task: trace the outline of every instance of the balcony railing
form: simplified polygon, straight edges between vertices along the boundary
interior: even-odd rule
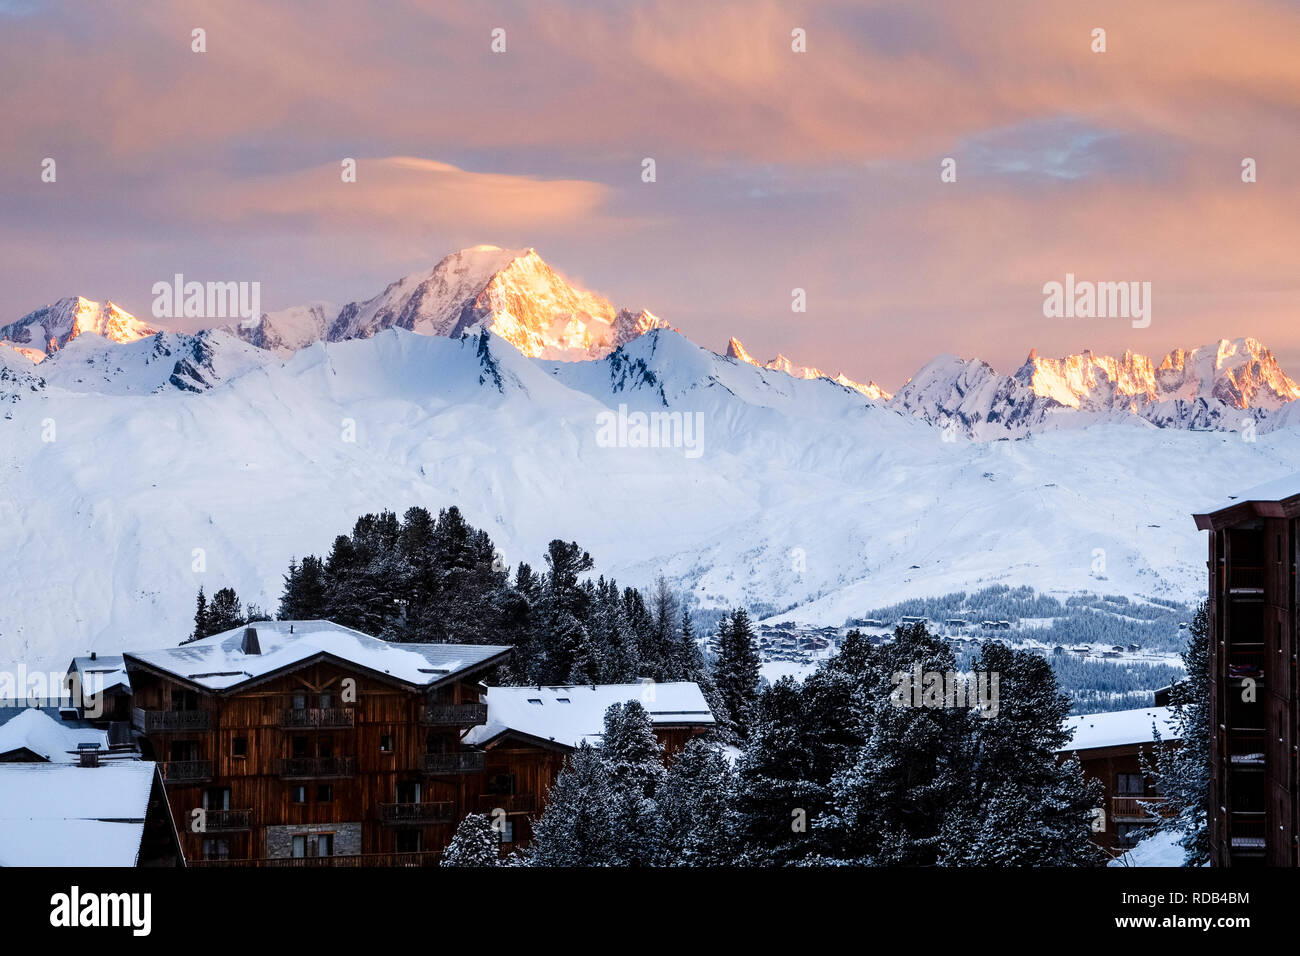
[[[356,762],[354,757],[301,757],[299,758],[282,758],[277,763],[277,772],[280,777],[288,779],[314,779],[348,777],[356,773]]]
[[[346,729],[355,727],[355,712],[353,708],[289,708],[284,710],[281,716],[281,726],[288,728],[313,728]]]
[[[453,802],[415,803],[386,803],[378,805],[380,822],[384,824],[415,824],[448,823],[453,822],[455,818]]]
[[[529,794],[482,794],[477,797],[476,806],[479,813],[489,813],[498,808],[510,813],[534,812],[537,808],[537,800],[535,795]]]
[[[204,831],[208,833],[245,831],[251,828],[252,809],[220,810],[210,809],[205,811],[203,819]]]
[[[147,710],[136,708],[133,711],[133,724],[136,729],[144,733],[187,731],[208,731],[212,726],[211,714],[206,710],[187,710],[179,711]]]
[[[168,761],[161,764],[163,780],[167,784],[181,784],[201,782],[212,779],[212,762],[208,760],[181,760],[179,761]]]
[[[1167,816],[1172,812],[1165,806],[1166,798],[1161,796],[1127,796],[1113,798],[1112,805],[1112,815],[1113,819],[1130,818],[1141,820],[1150,819],[1152,814],[1159,816]],[[1143,804],[1151,804],[1151,813],[1144,809]]]
[[[485,723],[487,719],[487,705],[483,703],[466,703],[468,704],[434,705],[427,706],[421,716],[421,723],[430,726],[471,727]]]
[[[422,754],[419,759],[419,769],[426,774],[454,774],[479,772],[483,769],[485,754],[475,750],[455,753],[441,754]]]
[[[186,865],[200,867],[276,867],[299,868],[332,867],[429,867],[439,865],[441,851],[422,851],[305,857],[261,858],[248,860],[227,859],[223,860],[188,860]]]

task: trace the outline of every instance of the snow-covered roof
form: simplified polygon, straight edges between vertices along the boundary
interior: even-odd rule
[[[1068,728],[1074,731],[1073,741],[1061,751],[1069,752],[1099,748],[1152,742],[1154,738],[1152,731],[1153,725],[1158,727],[1162,740],[1180,740],[1178,731],[1172,720],[1172,710],[1168,707],[1153,707],[1069,717],[1066,722]]]
[[[244,653],[244,626],[183,645],[154,650],[126,651],[127,666],[136,661],[213,691],[223,691],[301,663],[323,654],[411,685],[428,686],[484,664],[512,649],[508,646],[480,645],[390,643],[329,621],[270,621],[254,623],[260,653]]]
[[[82,722],[63,722],[50,716],[45,710],[29,708],[20,711],[0,725],[0,757],[21,750],[28,750],[44,760],[59,763],[75,762],[77,758],[70,753],[83,743],[94,744],[103,752],[108,752],[107,732],[87,726]]]
[[[123,657],[119,655],[97,655],[93,658],[89,656],[74,657],[68,673],[75,671],[79,676],[82,687],[86,693],[94,694],[120,687],[130,693],[131,687]]]
[[[0,763],[0,866],[134,866],[137,862],[156,766],[153,762],[123,761],[92,768],[46,763]]]
[[[595,744],[602,738],[605,712],[613,703],[637,701],[644,706],[655,726],[712,726],[715,720],[698,685],[692,682],[665,682],[661,683],[557,686],[491,687],[487,690],[488,719],[486,723],[472,728],[463,739],[469,745],[482,745],[507,732],[515,732],[568,747],[576,747],[583,741]]]
[[[1197,510],[1195,514],[1213,514],[1246,502],[1273,502],[1282,501],[1300,495],[1300,472],[1291,475],[1269,481],[1230,496],[1225,500],[1208,507]]]

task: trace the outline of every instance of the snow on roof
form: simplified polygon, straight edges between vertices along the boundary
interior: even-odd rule
[[[0,763],[0,866],[134,866],[137,861],[155,770],[153,762],[125,761],[90,768],[48,763]]]
[[[1197,510],[1193,514],[1213,514],[1240,504],[1253,501],[1264,502],[1274,502],[1300,495],[1300,472],[1273,480],[1248,489],[1234,495],[1230,495],[1227,499],[1212,506]]]
[[[328,621],[270,621],[254,623],[261,653],[251,654],[243,652],[244,626],[180,646],[144,651],[126,651],[127,658],[175,675],[214,692],[228,689],[299,663],[323,653],[415,686],[431,685],[461,671],[474,667],[510,650],[510,646],[390,643]]]
[[[697,684],[690,682],[665,682],[661,683],[559,686],[491,687],[487,690],[488,721],[470,730],[463,740],[470,745],[485,744],[508,730],[575,748],[582,742],[598,743],[603,735],[604,715],[611,704],[636,700],[643,704],[655,726],[685,725],[712,726],[715,720]]]
[[[96,655],[94,659],[89,656],[74,657],[69,670],[78,673],[83,688],[87,693],[94,694],[121,686],[128,692],[132,689],[122,655]]]
[[[78,759],[67,751],[76,751],[80,743],[96,744],[103,753],[108,751],[107,733],[80,723],[66,723],[52,717],[42,709],[30,708],[21,711],[0,725],[0,757],[18,750],[28,750],[45,760],[57,763],[74,762]]]
[[[1074,731],[1073,741],[1060,752],[1069,752],[1130,744],[1148,743],[1154,740],[1152,732],[1153,724],[1157,726],[1163,740],[1180,739],[1176,728],[1172,721],[1172,710],[1168,707],[1154,707],[1068,717],[1066,723],[1068,728]]]

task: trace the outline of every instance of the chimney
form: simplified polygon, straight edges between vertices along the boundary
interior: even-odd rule
[[[89,657],[91,661],[95,661],[97,658],[97,653],[93,649],[90,653]]]
[[[256,629],[252,627],[246,627],[241,645],[242,652],[249,655],[261,655],[260,646]]]
[[[96,743],[83,743],[78,745],[77,754],[79,759],[78,765],[83,768],[92,768],[100,766],[99,759],[99,745]]]

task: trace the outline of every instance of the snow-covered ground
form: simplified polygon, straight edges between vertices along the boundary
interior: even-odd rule
[[[1111,867],[1182,867],[1185,856],[1184,850],[1177,843],[1180,835],[1173,831],[1160,831],[1142,840],[1134,847],[1107,864]]]
[[[368,339],[310,346],[285,359],[217,332],[175,338],[160,358],[155,337],[120,346],[84,336],[42,363],[0,378],[0,658],[66,663],[73,653],[175,643],[189,631],[195,590],[234,586],[242,598],[274,611],[290,557],[327,551],[333,538],[366,511],[456,505],[494,538],[506,561],[538,564],[551,538],[576,539],[619,583],[645,585],[660,572],[710,606],[766,601],[794,623],[829,626],[898,600],[999,583],[1193,600],[1204,585],[1204,545],[1190,512],[1248,485],[1297,470],[1300,430],[1285,427],[1247,441],[1235,433],[1156,429],[1138,421],[1048,433],[1017,441],[972,443],[827,380],[806,381],[716,355],[669,331],[650,332],[602,360],[568,363],[526,358],[500,338],[439,339],[391,329]],[[696,428],[676,447],[629,447],[622,432],[601,427],[623,404],[627,413],[679,413]]]

